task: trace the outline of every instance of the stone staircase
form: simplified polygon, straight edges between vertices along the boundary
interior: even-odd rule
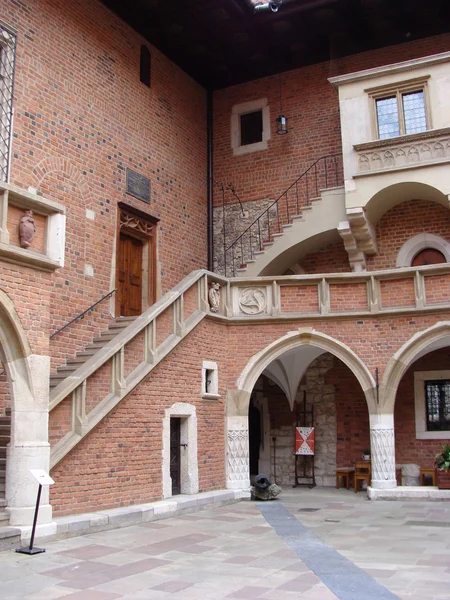
[[[6,408],[4,416],[0,416],[0,551],[8,550],[15,547],[19,547],[20,543],[20,530],[9,526],[9,514],[5,509],[6,505],[5,494],[6,462],[6,455],[7,445],[10,441],[11,421],[11,410]]]
[[[137,318],[135,317],[120,317],[110,324],[107,330],[103,332],[81,351],[77,352],[75,358],[67,359],[65,365],[57,367],[57,373],[50,376],[50,389],[53,389],[71,375],[84,364],[87,360],[93,356],[101,349],[112,340]]]
[[[296,257],[303,255],[314,248],[309,246],[309,240],[320,238],[322,244],[331,243],[340,239],[338,229],[339,223],[346,219],[344,187],[322,189],[320,197],[312,199],[310,205],[302,208],[299,213],[291,218],[290,222],[283,225],[280,233],[271,234],[271,239],[264,242],[262,250],[253,252],[253,258],[247,260],[245,266],[236,270],[236,276],[253,278],[264,275],[272,275],[272,271],[282,274],[295,262]]]

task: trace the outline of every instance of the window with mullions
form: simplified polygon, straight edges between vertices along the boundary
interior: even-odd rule
[[[376,100],[376,106],[378,130],[378,134],[380,139],[388,138],[406,134],[419,133],[427,130],[426,116],[424,94],[423,90],[396,95],[385,98],[380,98]]]
[[[439,380],[437,381],[425,381],[426,426],[428,431],[445,431],[450,430],[450,380]]]
[[[0,24],[0,179],[6,182],[8,178],[9,157],[10,153],[12,115],[14,68],[15,58],[16,36]]]

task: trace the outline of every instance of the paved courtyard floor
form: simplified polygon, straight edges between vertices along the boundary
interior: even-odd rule
[[[261,503],[247,501],[155,522],[67,539],[44,543],[46,553],[29,557],[11,551],[0,553],[0,600],[115,600],[201,600],[238,599],[285,600],[384,600],[399,598],[403,600],[450,600],[450,502],[369,502],[363,493],[327,488],[310,489],[285,489],[277,501]]]

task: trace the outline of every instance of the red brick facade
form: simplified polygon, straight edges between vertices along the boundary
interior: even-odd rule
[[[11,298],[33,354],[52,357],[52,370],[85,346],[116,317],[112,301],[104,301],[91,314],[50,341],[49,335],[115,287],[119,201],[158,219],[156,238],[158,296],[167,293],[189,272],[206,266],[207,249],[206,120],[206,92],[152,46],[152,88],[139,83],[139,49],[145,41],[97,1],[41,0],[37,2],[2,2],[2,20],[18,31],[14,101],[14,125],[10,182],[26,191],[30,187],[67,210],[65,265],[53,273],[0,261],[1,290]],[[317,313],[318,291],[314,284],[281,289],[282,310],[297,316],[261,321],[227,322],[206,318],[54,468],[51,500],[55,513],[61,515],[152,501],[163,497],[161,461],[164,411],[179,401],[195,407],[198,420],[198,477],[201,492],[225,487],[227,394],[236,389],[239,376],[252,358],[287,333],[309,327],[349,347],[373,377],[378,368],[380,381],[391,358],[413,335],[450,318],[450,311],[441,307],[415,314],[417,289],[413,278],[381,281],[382,308],[399,312],[359,317],[347,313],[368,311],[366,282],[334,282],[330,287],[329,309],[339,317],[298,317],[298,313]],[[233,183],[243,201],[273,199],[318,157],[342,151],[337,93],[327,80],[330,76],[447,50],[450,36],[440,36],[281,74],[283,110],[289,117],[290,136],[271,137],[267,151],[234,157],[230,145],[230,118],[233,105],[267,96],[272,127],[279,105],[279,76],[275,76],[218,91],[214,95],[214,179]],[[367,270],[395,269],[397,254],[405,242],[423,231],[450,239],[448,208],[418,198],[396,206],[384,214],[376,226],[377,255],[367,259]],[[370,444],[369,415],[364,393],[354,373],[336,358],[324,381],[334,387],[336,416],[336,463],[349,466]],[[399,387],[395,410],[397,463],[431,464],[440,440],[415,440],[413,370],[444,369],[448,364],[448,350],[439,350],[420,359],[408,370]],[[351,270],[344,244],[340,240],[311,252],[298,262],[306,274],[343,273]],[[87,413],[109,392],[112,364],[108,362],[87,379]],[[49,439],[53,447],[70,430],[71,408],[69,396],[50,412]],[[145,176],[152,182],[149,205],[125,193],[127,167]],[[204,360],[217,362],[220,399],[202,399],[202,366]],[[447,303],[448,277],[438,275],[427,279],[427,300],[433,304]],[[287,401],[275,403],[279,389],[270,399],[272,427],[293,422]],[[140,364],[144,333],[129,343],[125,364],[125,378]],[[169,309],[157,319],[156,346],[172,331],[174,316]],[[18,246],[17,228],[22,212],[14,207],[8,216],[13,246]],[[184,295],[184,317],[191,316],[197,308],[197,289]],[[42,253],[44,247],[43,218],[38,216],[34,250]],[[0,374],[0,413],[10,403],[5,377]]]

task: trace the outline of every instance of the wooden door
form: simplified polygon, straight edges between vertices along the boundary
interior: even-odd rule
[[[119,241],[118,264],[118,301],[120,305],[120,316],[137,316],[141,314],[142,310],[142,279],[143,245],[141,240],[122,232],[121,231]]]
[[[446,259],[442,252],[438,250],[431,248],[426,248],[418,253],[414,258],[412,262],[412,266],[420,266],[424,265],[445,263]]]
[[[170,418],[170,475],[172,482],[172,495],[181,494],[181,480],[180,457],[180,436],[181,418]]]

